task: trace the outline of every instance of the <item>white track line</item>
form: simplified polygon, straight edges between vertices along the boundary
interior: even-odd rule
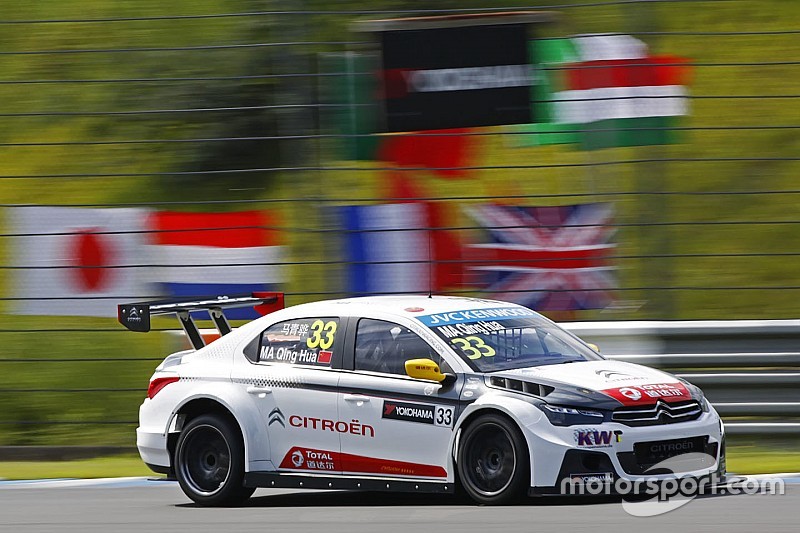
[[[174,481],[169,481],[165,478],[141,477],[121,477],[117,478],[79,479],[49,479],[27,480],[0,480],[0,490],[7,489],[14,489],[69,488],[122,488],[168,486],[173,486]],[[730,478],[741,479],[782,478],[786,484],[800,484],[800,473],[779,473],[775,474],[765,474],[745,475],[729,474]]]
[[[118,478],[78,479],[51,479],[29,480],[0,480],[0,490],[4,489],[45,488],[124,488],[150,486],[165,486],[164,479],[145,477],[120,477]]]

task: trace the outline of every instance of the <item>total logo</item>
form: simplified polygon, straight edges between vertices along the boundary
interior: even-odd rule
[[[621,442],[623,433],[621,430],[602,430],[578,429],[574,431],[574,438],[577,445],[585,447],[610,447],[613,443],[617,443]]]
[[[628,387],[624,387],[619,389],[619,393],[626,397],[634,401],[636,401],[642,398],[642,393],[637,389]]]
[[[304,461],[304,457],[302,452],[299,450],[295,450],[291,455],[291,459],[292,463],[295,467],[299,468],[303,465]]]
[[[600,391],[627,405],[652,404],[661,398],[668,402],[675,401],[690,400],[692,397],[688,389],[679,383],[662,383],[644,384],[617,388],[607,389]]]
[[[279,468],[291,468],[307,470],[323,470],[332,471],[338,469],[339,456],[337,452],[331,452],[322,450],[318,450],[293,447],[285,456]]]

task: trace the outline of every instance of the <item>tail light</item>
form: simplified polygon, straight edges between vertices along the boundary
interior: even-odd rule
[[[158,377],[151,380],[149,384],[147,395],[149,399],[153,399],[155,395],[168,385],[176,382],[180,380],[180,376],[171,376],[167,377]]]

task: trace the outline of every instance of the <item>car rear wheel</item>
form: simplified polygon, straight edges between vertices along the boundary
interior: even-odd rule
[[[530,481],[528,449],[523,436],[517,426],[505,417],[495,414],[486,414],[476,419],[464,430],[460,440],[457,465],[460,482],[464,490],[474,501],[484,504],[499,505],[512,503],[520,499],[524,495]]]
[[[204,415],[191,420],[180,434],[175,453],[175,468],[176,476],[184,493],[196,503],[207,506],[239,505],[253,494],[254,488],[243,487],[244,473],[244,449],[243,440],[238,427],[226,417],[215,415]]]

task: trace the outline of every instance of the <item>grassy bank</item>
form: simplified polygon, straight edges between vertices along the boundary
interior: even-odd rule
[[[0,479],[20,480],[25,479],[83,478],[123,477],[156,475],[146,467],[138,456],[127,456],[107,457],[74,461],[10,462],[0,462]]]

